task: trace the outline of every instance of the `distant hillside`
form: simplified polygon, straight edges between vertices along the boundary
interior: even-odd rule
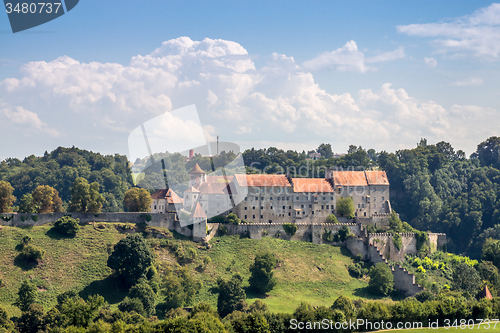
[[[243,277],[247,286],[249,274],[248,268],[256,254],[262,251],[273,251],[280,262],[275,272],[278,282],[277,286],[264,301],[269,305],[271,311],[292,312],[302,300],[312,304],[330,306],[339,295],[357,298],[364,297],[373,298],[367,291],[367,281],[350,277],[346,267],[354,261],[344,248],[309,243],[268,238],[260,240],[241,239],[234,236],[217,237],[211,241],[213,248],[204,249],[198,244],[174,235],[166,229],[154,228],[168,237],[169,246],[164,246],[165,241],[152,237],[148,240],[156,255],[156,264],[161,275],[169,267],[179,267],[181,260],[173,253],[172,246],[185,250],[192,248],[196,249],[197,255],[194,261],[185,265],[196,279],[202,283],[202,287],[194,303],[203,300],[216,304],[216,294],[211,293],[211,288],[215,286],[218,277],[226,278],[238,271]],[[29,278],[36,282],[39,289],[40,300],[47,308],[55,303],[55,298],[58,294],[71,289],[79,291],[81,296],[100,293],[114,307],[126,296],[126,292],[117,289],[116,282],[110,275],[111,271],[106,265],[108,251],[112,251],[112,245],[135,229],[135,225],[129,224],[100,224],[84,226],[75,238],[62,238],[50,230],[50,225],[25,229],[10,227],[3,227],[0,232],[0,278],[5,284],[0,289],[0,304],[9,309],[10,314],[20,314],[18,309],[12,305],[16,297],[17,291],[23,279]],[[31,235],[34,239],[33,244],[46,251],[43,261],[33,269],[16,260],[17,253],[16,247],[24,235]],[[211,262],[203,273],[196,269],[207,255],[211,258]],[[247,294],[250,303],[262,295]]]

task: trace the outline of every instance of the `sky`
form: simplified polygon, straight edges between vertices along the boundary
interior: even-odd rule
[[[10,157],[22,158],[32,154],[39,156],[60,146],[74,146],[107,154],[129,154],[133,133],[143,132],[161,149],[163,139],[182,149],[203,141],[221,140],[238,144],[242,149],[275,147],[302,151],[316,149],[320,143],[330,143],[334,152],[343,153],[352,145],[389,151],[415,147],[422,137],[430,143],[445,141],[470,155],[487,137],[500,135],[500,4],[481,1],[260,1],[115,1],[82,0],[73,10],[50,22],[22,32],[12,33],[6,13],[0,13],[0,110],[1,138],[0,160]],[[193,118],[177,117],[179,110],[194,110],[198,113]]]

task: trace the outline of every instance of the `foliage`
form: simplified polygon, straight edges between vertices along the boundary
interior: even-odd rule
[[[147,212],[150,210],[150,206],[152,202],[151,194],[146,189],[134,187],[127,191],[124,196],[124,205],[126,210],[130,212]]]
[[[186,268],[182,268],[168,273],[168,274],[163,277],[161,285],[161,295],[164,296],[163,302],[159,304],[160,312],[164,312],[176,308],[191,305],[197,292],[201,289],[201,284],[195,280]]]
[[[37,301],[37,287],[33,283],[28,280],[24,280],[19,289],[17,293],[18,297],[15,304],[22,312],[28,311],[29,306]]]
[[[348,267],[348,271],[350,275],[354,278],[360,278],[364,277],[367,273],[367,270],[363,268],[361,263],[357,263],[353,264],[350,264]]]
[[[139,282],[130,289],[128,297],[131,299],[139,299],[143,306],[144,312],[148,318],[154,313],[155,305],[155,294],[150,285],[144,279],[140,279]]]
[[[495,240],[491,238],[488,238],[484,244],[482,252],[482,260],[485,261],[489,261],[493,263],[497,268],[500,268],[500,240]]]
[[[338,221],[335,215],[333,214],[329,214],[326,219],[326,223],[338,223]]]
[[[322,240],[325,242],[333,242],[335,238],[335,234],[333,234],[332,230],[326,230],[326,228],[325,228],[322,234]]]
[[[99,192],[100,186],[98,182],[93,182],[90,185],[86,179],[82,177],[77,177],[74,182],[71,191],[71,201],[69,207],[69,211],[75,212],[79,212],[100,213],[102,209],[105,200],[103,196]]]
[[[14,329],[14,324],[9,318],[7,311],[1,305],[0,308],[0,331],[4,330],[7,332],[12,331],[13,333]]]
[[[134,285],[147,271],[151,265],[153,260],[153,256],[149,249],[149,246],[142,236],[138,234],[132,234],[121,240],[115,245],[112,253],[108,259],[107,264],[110,268],[118,272],[124,280],[126,284],[130,286]]]
[[[394,283],[393,276],[391,270],[387,264],[383,263],[378,263],[370,269],[369,275],[370,277],[369,286],[374,293],[382,295],[387,295],[392,292],[394,287]]]
[[[259,299],[258,298],[255,302],[250,305],[248,309],[250,313],[261,312],[267,312],[269,309],[266,303],[265,303]]]
[[[454,268],[452,289],[457,290],[461,290],[465,291],[474,296],[480,291],[481,285],[481,279],[479,274],[475,268],[469,266],[465,263],[460,263]]]
[[[297,230],[297,225],[293,223],[284,223],[283,226],[283,228],[287,235],[291,236],[295,235],[295,234]]]
[[[218,297],[217,302],[217,308],[218,312],[221,317],[225,317],[226,316],[234,311],[240,311],[246,308],[246,295],[244,290],[242,286],[243,280],[239,274],[235,274],[229,280],[225,280],[221,278],[218,279],[217,284]]]
[[[59,192],[51,186],[47,185],[40,185],[33,191],[32,195],[34,207],[37,207],[37,212],[40,213],[63,212],[63,202],[59,196]]]
[[[219,223],[218,232],[220,236],[224,236],[228,231],[227,227],[225,225],[221,224],[220,225]]]
[[[341,216],[350,218],[354,216],[355,210],[354,203],[352,197],[338,197],[336,205],[337,209],[337,214]]]
[[[69,298],[61,305],[60,309],[61,316],[62,326],[68,326],[81,327],[85,328],[88,327],[97,315],[100,308],[104,305],[105,301],[103,297],[98,295],[93,296],[89,296],[86,301],[78,297]]]
[[[397,249],[399,251],[401,250],[402,244],[402,239],[400,235],[401,234],[395,233],[397,234],[393,234],[392,240],[394,245]]]
[[[350,229],[345,225],[335,234],[334,239],[335,242],[344,242],[351,234]]]
[[[71,216],[63,216],[63,217],[57,220],[54,224],[54,228],[58,233],[71,237],[77,236],[76,235],[80,229],[79,223],[79,219],[75,219],[70,217]]]
[[[3,180],[1,181],[0,182],[0,213],[8,213],[12,212],[12,206],[15,201],[16,201],[16,197],[13,195],[14,191],[14,189],[9,182]]]
[[[118,305],[118,309],[123,312],[131,312],[133,311],[145,317],[147,316],[145,309],[144,311],[144,306],[142,302],[139,298],[129,298],[128,296]]]
[[[275,258],[274,254],[270,252],[265,252],[267,253],[258,254],[255,258],[254,262],[249,269],[251,273],[249,280],[250,287],[256,291],[260,293],[266,293],[272,290],[276,286],[277,282],[274,276],[274,270],[277,263],[277,259]]]
[[[34,201],[32,194],[28,193],[22,196],[20,202],[19,209],[19,213],[30,213],[28,214],[36,213],[38,212],[38,208],[35,202]]]
[[[19,255],[19,258],[28,262],[37,262],[38,260],[42,260],[44,255],[44,251],[41,249],[31,244],[27,244],[29,245],[24,246]]]
[[[45,315],[43,306],[39,304],[30,304],[28,308],[23,313],[20,318],[16,321],[16,325],[19,331],[23,333],[43,331],[46,327]]]
[[[352,301],[348,298],[344,296],[339,296],[334,302],[331,307],[332,310],[339,310],[348,318],[352,318],[356,315],[356,310],[354,305]]]
[[[241,221],[237,216],[237,215],[233,213],[229,213],[226,218],[226,222],[231,223],[237,225],[241,223]]]

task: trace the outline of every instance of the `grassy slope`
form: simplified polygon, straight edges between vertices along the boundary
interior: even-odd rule
[[[187,265],[192,271],[194,276],[204,283],[196,301],[204,300],[216,305],[216,295],[212,291],[218,277],[228,278],[237,271],[248,281],[249,274],[248,269],[256,254],[262,251],[273,251],[281,262],[275,273],[279,284],[267,297],[247,292],[249,304],[260,297],[267,303],[272,311],[292,312],[301,301],[306,301],[316,305],[331,305],[336,297],[343,295],[354,298],[363,297],[373,298],[366,290],[367,281],[350,278],[346,268],[352,261],[348,251],[342,248],[295,241],[287,241],[269,238],[257,241],[233,236],[217,237],[210,242],[214,246],[208,250],[198,249],[198,256],[195,262]],[[35,227],[28,229],[5,227],[0,231],[0,277],[6,285],[0,289],[0,304],[6,307],[12,315],[19,314],[19,310],[13,306],[18,288],[23,279],[32,277],[40,289],[40,301],[47,307],[55,303],[55,297],[60,293],[70,289],[79,290],[81,296],[98,293],[104,296],[109,303],[116,306],[127,294],[118,290],[114,280],[110,278],[111,271],[106,265],[108,248],[127,235],[116,230],[116,224],[100,224],[106,227],[102,230],[94,229],[92,225],[85,225],[75,238],[61,238],[50,231],[50,226]],[[29,234],[34,238],[34,244],[45,251],[44,262],[33,268],[24,267],[14,260],[19,252],[15,249],[22,237]],[[158,240],[152,240],[158,260],[164,266],[178,266],[174,255],[166,249],[158,246]],[[208,255],[212,261],[204,272],[198,272],[195,268]],[[172,235],[171,240],[182,244],[187,247],[197,247],[198,245],[188,240],[174,239]]]

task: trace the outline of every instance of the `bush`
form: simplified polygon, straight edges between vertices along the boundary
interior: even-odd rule
[[[370,277],[369,286],[374,293],[379,294],[386,296],[393,290],[394,286],[394,282],[392,272],[388,265],[384,263],[378,263],[371,268],[369,273]]]
[[[396,250],[400,251],[402,247],[402,240],[401,236],[397,233],[395,234],[394,234],[392,239],[394,246],[398,249]]]
[[[237,216],[237,215],[233,213],[229,213],[226,218],[226,222],[231,223],[237,225],[241,223],[241,221]]]
[[[435,297],[433,293],[427,290],[424,290],[418,293],[414,296],[418,301],[422,303],[427,301],[431,301],[435,299]]]
[[[227,235],[228,230],[226,226],[222,224],[220,224],[218,229],[219,235],[224,236],[226,233]]]
[[[142,302],[139,298],[133,298],[125,297],[125,299],[118,305],[118,309],[123,312],[130,312],[134,311],[139,314],[145,317],[147,316]]]
[[[24,236],[21,240],[21,244],[23,247],[33,242],[33,238],[31,236],[27,235],[28,236]]]
[[[41,260],[43,259],[44,251],[41,249],[33,245],[29,244],[25,246],[24,246],[20,254],[19,255],[20,258],[26,261],[36,262],[37,260]]]
[[[345,197],[339,197],[337,200],[337,214],[341,216],[347,217],[351,217],[355,214],[355,209],[352,197],[348,197],[344,198]]]
[[[326,223],[338,223],[338,221],[335,215],[333,214],[329,214],[331,215],[328,215],[326,219]]]
[[[297,225],[293,223],[285,223],[284,225],[283,223],[283,228],[286,233],[291,237],[291,236],[295,235],[295,234],[297,230]]]
[[[39,221],[38,220],[38,215],[31,215],[31,219],[35,222]]]
[[[55,222],[54,227],[55,230],[61,234],[72,237],[74,237],[80,229],[79,223],[79,219],[74,219],[68,216],[64,216]]]
[[[354,278],[362,278],[365,274],[366,276],[366,270],[362,267],[360,263],[355,263],[357,264],[352,264],[348,266],[348,271],[350,275]]]
[[[322,238],[324,242],[333,242],[335,238],[333,233],[330,229],[328,232],[325,228],[324,231],[322,235]]]
[[[275,286],[277,282],[274,276],[274,270],[277,263],[277,260],[272,252],[268,252],[263,254],[257,255],[253,263],[250,267],[251,277],[250,275],[249,281],[250,287],[256,291],[261,293],[265,293],[271,291]]]
[[[220,215],[218,215],[213,217],[208,220],[208,223],[222,223],[226,222],[226,219],[222,216]]]

